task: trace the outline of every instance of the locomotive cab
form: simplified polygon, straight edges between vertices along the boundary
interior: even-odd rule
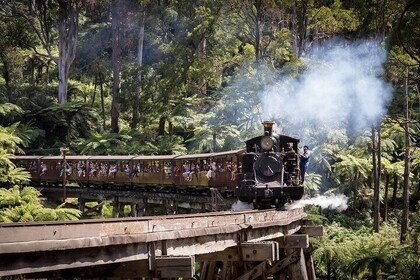
[[[304,187],[300,185],[299,170],[298,139],[284,135],[280,135],[273,133],[272,127],[274,123],[270,121],[263,122],[264,128],[264,134],[246,141],[246,152],[242,157],[242,172],[237,175],[237,186],[235,193],[239,200],[248,203],[253,203],[255,208],[280,207],[284,205],[287,201],[300,199],[303,195]]]

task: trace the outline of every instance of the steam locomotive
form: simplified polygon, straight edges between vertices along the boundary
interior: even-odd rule
[[[249,203],[253,203],[254,208],[265,208],[273,206],[280,207],[284,205],[288,200],[298,200],[303,197],[304,189],[300,182],[300,158],[298,152],[298,147],[299,139],[294,138],[284,135],[280,135],[274,134],[272,128],[274,123],[270,121],[263,122],[264,130],[264,135],[256,137],[246,141],[246,151],[242,156],[242,171],[238,176],[238,185],[235,190],[235,194],[239,200]]]
[[[65,153],[59,156],[15,156],[14,161],[17,166],[22,167],[31,173],[31,185],[39,186],[62,187],[65,182],[75,184],[83,188],[116,189],[179,193],[195,195],[210,195],[212,189],[216,189],[225,197],[237,196],[243,202],[253,203],[255,208],[280,207],[289,200],[299,200],[303,194],[303,188],[300,184],[298,146],[299,140],[288,136],[274,134],[272,130],[273,122],[264,122],[264,135],[246,141],[246,150],[236,150],[214,153],[174,155],[138,156],[133,155],[113,156],[66,155]]]

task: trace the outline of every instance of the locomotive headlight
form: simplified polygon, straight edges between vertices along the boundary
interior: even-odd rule
[[[265,136],[261,138],[261,143],[260,143],[263,150],[271,150],[273,148],[274,144],[274,143],[273,139],[269,136]]]

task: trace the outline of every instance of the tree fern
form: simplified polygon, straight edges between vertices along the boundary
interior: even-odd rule
[[[77,209],[69,208],[58,207],[57,209],[54,209],[54,211],[56,215],[56,220],[61,220],[59,221],[66,220],[79,220],[81,216],[81,211]]]
[[[20,195],[17,195],[17,193],[10,190],[11,189],[0,188],[0,208],[8,208],[16,206],[21,204],[21,199]]]
[[[359,279],[368,276],[380,277],[389,267],[393,267],[399,253],[402,248],[400,246],[398,236],[398,231],[391,227],[386,225],[383,225],[381,233],[372,233],[368,235],[361,236],[352,243],[354,244],[351,257],[345,265],[344,267],[353,275]],[[389,271],[386,274],[393,272]]]
[[[64,220],[78,220],[82,213],[76,209],[66,208],[61,205],[54,209],[46,208],[42,205],[40,197],[41,197],[41,193],[33,187],[26,187],[21,189],[17,186],[9,189],[0,188],[0,222],[18,222],[41,221]]]
[[[314,173],[308,173],[305,177],[304,188],[305,186],[305,191],[308,191],[315,192],[319,190],[321,186],[322,180],[322,176],[318,174]]]
[[[21,108],[15,104],[9,103],[2,103],[4,104],[0,104],[0,114],[1,116],[5,116],[13,112],[20,114],[24,113],[23,112],[22,108]]]
[[[0,126],[0,149],[1,149],[9,153],[14,153],[16,149],[18,144],[22,143],[22,141],[19,137],[14,134],[16,128],[14,127],[7,128],[3,127]]]

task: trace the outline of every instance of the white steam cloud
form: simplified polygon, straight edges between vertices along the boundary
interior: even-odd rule
[[[379,43],[372,41],[347,44],[342,44],[327,48],[310,57],[310,63],[306,63],[308,67],[303,74],[296,78],[287,77],[270,86],[261,94],[263,110],[265,119],[281,120],[293,123],[300,126],[304,124],[310,126],[320,124],[336,127],[348,127],[358,130],[370,126],[379,122],[386,112],[386,106],[391,97],[391,87],[380,78],[383,73],[383,64],[386,58],[386,53]]]
[[[239,200],[238,200],[231,206],[231,210],[234,211],[248,210],[253,209],[253,204],[251,203],[246,203]]]
[[[348,203],[348,199],[345,195],[341,194],[335,195],[333,194],[329,196],[322,196],[322,195],[315,197],[306,199],[302,199],[291,204],[286,206],[286,209],[289,210],[297,208],[301,208],[307,205],[315,205],[319,206],[323,209],[329,208],[330,209],[337,210],[338,212],[342,212],[348,208],[347,201]]]

